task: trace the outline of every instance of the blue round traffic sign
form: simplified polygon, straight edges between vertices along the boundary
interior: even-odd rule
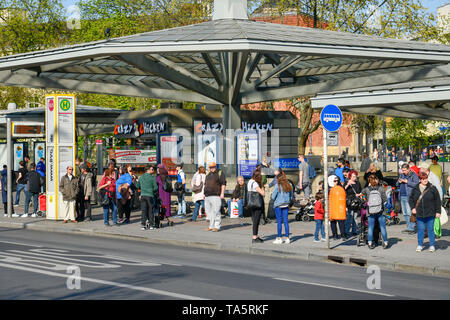
[[[342,124],[343,119],[341,110],[336,106],[334,105],[328,105],[321,111],[320,120],[323,126],[327,131],[334,132],[338,130]]]

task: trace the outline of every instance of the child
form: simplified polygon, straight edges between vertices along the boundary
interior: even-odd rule
[[[324,221],[323,223],[325,210],[324,209],[324,195],[322,191],[320,191],[316,193],[315,200],[316,198],[315,207],[315,212],[314,219],[316,223],[315,233],[314,238],[314,242],[326,241],[325,236]],[[319,231],[320,229],[321,236],[321,240],[319,240]]]

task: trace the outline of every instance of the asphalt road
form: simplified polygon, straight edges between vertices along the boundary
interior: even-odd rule
[[[152,300],[165,299],[200,300],[204,299],[221,300],[253,300],[328,299],[350,300],[361,299],[450,299],[450,279],[421,275],[377,270],[367,273],[368,269],[364,268],[306,261],[249,255],[202,249],[171,246],[113,238],[109,239],[82,235],[71,235],[0,228],[0,299],[8,300],[37,299],[116,300]]]

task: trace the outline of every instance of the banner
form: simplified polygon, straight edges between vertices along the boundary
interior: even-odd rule
[[[170,175],[177,175],[176,166],[175,168],[176,163],[180,161],[181,157],[178,146],[179,137],[175,135],[161,135],[159,139],[159,148],[161,163],[165,165]]]
[[[114,151],[114,155],[117,163],[120,164],[157,164],[157,157],[156,146],[154,149],[148,150],[123,150],[119,149]]]
[[[247,131],[237,133],[237,154],[238,176],[242,176],[245,178],[251,177],[259,161],[259,155],[260,151],[259,144],[259,134],[256,132]]]

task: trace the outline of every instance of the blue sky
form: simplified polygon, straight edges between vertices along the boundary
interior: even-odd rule
[[[450,0],[421,0],[422,5],[428,9],[430,13],[436,14],[436,12],[437,8],[448,3],[450,3]],[[68,7],[77,3],[79,1],[77,0],[62,0],[63,5],[67,8]]]

